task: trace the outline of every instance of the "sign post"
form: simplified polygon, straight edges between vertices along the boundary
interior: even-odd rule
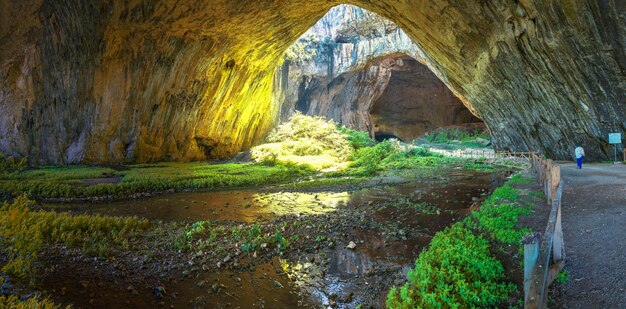
[[[616,157],[617,152],[617,148],[618,144],[621,144],[621,133],[610,133],[608,134],[609,140],[609,144],[613,144],[614,146],[615,151],[614,152],[614,163],[617,163],[617,155]]]

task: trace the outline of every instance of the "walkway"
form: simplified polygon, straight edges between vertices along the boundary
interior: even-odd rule
[[[626,165],[600,164],[587,164],[579,171],[574,163],[561,164],[561,173],[564,186],[562,205],[564,214],[562,218],[566,253],[566,268],[570,273],[570,280],[565,286],[562,297],[557,300],[559,308],[626,308]]]

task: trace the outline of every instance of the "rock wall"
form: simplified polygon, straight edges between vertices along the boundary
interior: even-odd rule
[[[272,94],[280,82],[273,73],[284,51],[334,5],[339,4],[339,0],[248,1],[128,0],[33,0],[0,2],[0,150],[6,154],[28,156],[32,162],[48,163],[69,162],[142,162],[160,160],[188,160],[227,156],[260,140],[275,123],[279,113],[279,102]],[[608,132],[622,132],[626,137],[626,24],[626,2],[619,0],[586,1],[582,0],[489,0],[475,1],[453,0],[416,0],[396,1],[351,0],[346,2],[360,6],[391,19],[422,47],[425,62],[490,128],[496,146],[513,150],[543,149],[550,158],[570,158],[573,145],[578,142],[584,145],[591,159],[607,159],[611,152],[606,136]]]
[[[387,87],[383,92],[373,103],[369,111],[375,136],[382,134],[390,134],[406,141],[411,141],[425,133],[441,127],[470,123],[482,122],[482,120],[474,116],[446,86],[425,66],[407,56],[395,59],[396,65],[392,68]]]

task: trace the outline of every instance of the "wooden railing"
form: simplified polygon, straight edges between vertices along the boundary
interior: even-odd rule
[[[428,149],[433,152],[442,154],[446,156],[455,157],[477,159],[498,159],[514,157],[523,158],[529,160],[531,152],[521,152],[501,151],[497,151],[481,149],[466,149],[448,150],[433,148]]]
[[[524,276],[525,308],[547,308],[547,295],[549,286],[564,266],[564,246],[561,219],[561,201],[563,184],[560,175],[560,166],[549,159],[544,159],[536,153],[531,153],[530,158],[533,172],[539,182],[543,185],[547,202],[551,209],[546,229],[543,235],[536,233],[526,236],[522,241],[524,248]]]

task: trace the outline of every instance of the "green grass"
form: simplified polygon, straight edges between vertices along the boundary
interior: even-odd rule
[[[121,197],[141,192],[154,192],[172,190],[229,188],[277,183],[291,180],[303,175],[310,174],[310,170],[304,167],[279,165],[271,166],[250,163],[240,164],[212,164],[203,162],[181,163],[167,162],[169,163],[129,165],[129,170],[119,171],[104,167],[90,166],[68,166],[64,167],[50,166],[28,170],[21,173],[5,177],[0,182],[0,191],[16,196],[25,193],[34,198],[89,197],[111,195]],[[99,178],[104,177],[120,177],[120,183],[103,183],[87,186],[82,185],[82,179]]]
[[[19,278],[33,280],[38,261],[39,255],[45,244],[60,244],[71,247],[82,248],[85,253],[92,254],[106,255],[110,246],[128,248],[129,239],[150,226],[147,220],[134,217],[111,217],[95,215],[70,215],[66,213],[58,213],[46,211],[33,211],[29,209],[35,203],[21,195],[10,204],[5,202],[0,209],[0,242],[2,250],[8,255],[8,263],[3,266],[2,271],[13,275]]]
[[[228,188],[284,183],[322,170],[326,173],[310,181],[289,185],[294,188],[311,188],[315,187],[358,184],[381,172],[399,173],[398,170],[418,169],[428,173],[427,169],[444,169],[459,167],[469,170],[492,171],[497,167],[467,159],[446,157],[430,152],[427,148],[411,146],[395,141],[376,143],[366,133],[338,127],[332,120],[296,114],[288,122],[280,125],[267,138],[267,143],[252,148],[251,156],[260,163],[230,164],[212,164],[203,162],[181,163],[169,162],[153,164],[128,165],[126,170],[119,171],[108,167],[78,165],[61,167],[49,166],[26,170],[23,162],[0,157],[0,166],[8,166],[6,171],[0,174],[0,195],[13,196],[24,194],[37,199],[48,198],[85,198],[107,196],[115,198],[127,197],[137,193]],[[98,183],[93,180],[101,178],[119,179],[118,183]],[[463,140],[468,139],[458,132],[448,136],[459,135]]]
[[[533,178],[529,177],[525,177],[518,173],[519,174],[515,174],[509,181],[509,183],[510,183],[529,184],[534,182],[535,181]]]
[[[521,193],[507,183],[494,191],[492,195],[484,202],[480,209],[471,213],[467,218],[436,234],[429,247],[421,252],[415,263],[415,268],[409,271],[407,283],[400,287],[394,287],[388,292],[386,304],[388,308],[476,308],[495,307],[508,299],[510,293],[516,290],[516,285],[507,282],[502,264],[491,252],[491,247],[499,247],[503,244],[519,244],[520,238],[530,230],[518,227],[519,216],[530,214],[530,207],[519,206],[518,199]]]
[[[558,283],[563,284],[565,284],[570,280],[569,273],[567,270],[561,270],[557,275],[557,276],[555,279]]]

